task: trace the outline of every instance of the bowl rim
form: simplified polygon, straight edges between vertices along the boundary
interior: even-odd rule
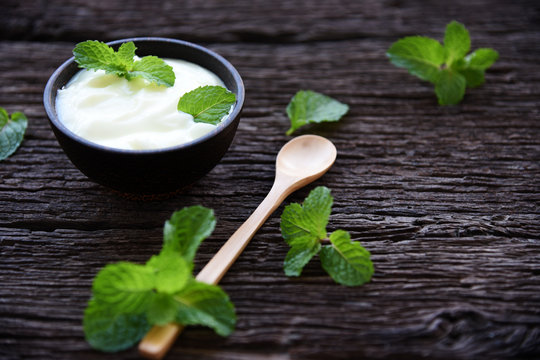
[[[170,43],[196,49],[215,59],[224,65],[231,75],[238,88],[236,102],[231,113],[211,131],[204,135],[188,142],[177,145],[162,148],[137,150],[116,148],[95,143],[80,136],[68,129],[58,118],[55,108],[55,104],[52,104],[52,95],[54,84],[60,75],[70,66],[75,62],[74,57],[69,58],[56,69],[50,77],[46,84],[43,97],[43,101],[46,112],[51,123],[66,136],[76,142],[81,143],[88,147],[98,150],[127,155],[132,154],[151,154],[166,153],[188,148],[204,142],[225,130],[240,114],[242,110],[245,97],[245,90],[242,78],[236,69],[230,62],[220,55],[213,51],[203,46],[186,41],[177,39],[160,37],[135,37],[111,41],[106,43],[108,45],[115,45],[131,41],[135,42],[153,42]]]

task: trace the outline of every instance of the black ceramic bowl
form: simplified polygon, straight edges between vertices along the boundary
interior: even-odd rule
[[[219,55],[201,46],[180,40],[161,38],[131,38],[114,41],[108,44],[116,49],[124,42],[133,41],[137,47],[136,54],[140,56],[153,55],[163,58],[175,58],[195,63],[215,73],[225,84],[228,89],[236,94],[237,101],[227,119],[223,121],[211,132],[191,142],[168,148],[152,150],[125,150],[106,147],[86,140],[67,129],[58,119],[55,103],[57,92],[80,70],[72,57],[64,63],[51,75],[44,92],[44,104],[50,124],[61,147],[75,166],[91,179],[103,185],[122,192],[141,194],[155,194],[172,192],[196,181],[212,169],[222,158],[232,141],[237,128],[244,100],[244,88],[242,80],[238,72],[229,62]]]

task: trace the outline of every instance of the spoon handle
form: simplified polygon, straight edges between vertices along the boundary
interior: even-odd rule
[[[275,211],[288,195],[298,188],[284,178],[277,178],[267,196],[247,220],[237,230],[220,249],[199,273],[195,278],[199,281],[216,285],[239,256],[254,235],[271,214]],[[159,326],[155,325],[144,337],[139,344],[139,353],[146,358],[158,360],[162,358],[172,345],[183,328],[181,325],[172,323],[164,326]]]
[[[275,183],[271,190],[263,201],[251,215],[236,231],[220,249],[199,273],[196,277],[197,280],[211,284],[217,284],[239,256],[257,231],[268,218],[290,193],[286,191],[288,189],[279,186],[280,184]]]

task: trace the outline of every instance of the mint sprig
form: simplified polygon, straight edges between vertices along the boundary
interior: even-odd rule
[[[299,90],[293,97],[287,107],[286,111],[291,123],[291,127],[285,134],[290,135],[299,128],[310,123],[333,122],[339,121],[349,110],[348,105],[342,103],[326,95],[309,90]]]
[[[348,286],[357,286],[369,281],[374,271],[369,252],[361,246],[359,242],[351,241],[349,232],[341,230],[336,230],[328,237],[326,228],[331,212],[333,200],[329,189],[323,186],[319,186],[310,192],[303,204],[293,203],[287,206],[281,216],[281,229],[282,235],[287,243],[291,248],[286,256],[284,263],[284,271],[287,276],[299,276],[305,266],[316,254],[320,254],[321,264],[323,268],[337,283]]]
[[[220,86],[202,86],[184,94],[179,100],[177,107],[179,111],[182,111],[193,116],[193,121],[200,123],[206,123],[216,125],[230,112],[231,108],[236,102],[236,95],[225,88]]]
[[[0,107],[0,161],[5,159],[15,152],[22,142],[28,123],[26,116],[20,112],[15,112],[10,116],[4,108]]]
[[[95,348],[103,351],[112,352],[128,348],[140,340],[152,325],[164,325],[171,322],[177,322],[184,325],[202,325],[212,327],[219,335],[228,336],[234,329],[236,318],[234,306],[227,295],[220,287],[200,282],[193,277],[193,258],[201,241],[212,233],[216,221],[212,210],[199,206],[192,206],[175,212],[164,226],[164,244],[160,253],[150,258],[145,265],[123,262],[108,265],[101,269],[94,280],[92,289],[93,295],[84,313],[83,326],[87,341]]]
[[[90,40],[76,44],[73,52],[75,59],[80,68],[85,68],[91,70],[103,70],[107,73],[111,73],[129,80],[139,77],[144,79],[152,83],[169,87],[173,87],[175,80],[175,75],[172,67],[168,65],[161,59],[155,56],[146,56],[136,61],[134,59],[136,47],[133,42],[122,43],[117,51],[103,42],[97,41]]]
[[[412,74],[435,85],[435,91],[440,105],[451,105],[458,104],[463,99],[466,88],[473,88],[482,85],[485,81],[484,73],[498,58],[498,52],[489,48],[481,48],[468,55],[467,54],[470,50],[471,42],[469,34],[464,25],[456,21],[452,21],[446,27],[444,38],[444,45],[432,38],[420,36],[412,36],[403,38],[392,44],[386,54],[393,65],[407,69]]]

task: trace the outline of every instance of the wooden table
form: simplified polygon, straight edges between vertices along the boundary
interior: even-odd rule
[[[61,1],[3,0],[0,6],[0,107],[27,113],[30,128],[20,149],[0,165],[0,359],[138,359],[136,348],[113,355],[93,351],[83,339],[81,320],[96,272],[106,264],[122,260],[144,262],[161,248],[163,223],[174,210],[197,203],[214,209],[219,221],[214,234],[201,246],[196,262],[198,270],[256,207],[272,184],[276,151],[287,141],[288,120],[283,110],[298,89],[314,89],[348,103],[352,110],[340,123],[306,127],[302,132],[327,136],[338,147],[338,158],[332,169],[314,184],[290,196],[285,203],[299,202],[317,185],[329,186],[336,201],[328,230],[346,229],[371,252],[376,271],[371,283],[354,289],[336,285],[322,270],[318,259],[309,264],[300,278],[286,278],[281,266],[288,247],[280,236],[279,219],[283,206],[271,216],[221,282],[237,308],[237,329],[229,338],[221,338],[205,327],[189,327],[176,342],[167,359],[459,359],[540,358],[540,65],[540,7],[537,1],[473,0],[443,1],[291,1],[287,0],[219,1]],[[71,164],[55,140],[42,105],[42,93],[49,75],[68,57],[77,42],[89,39],[110,40],[135,36],[164,36],[199,42],[228,58],[242,74],[247,91],[245,110],[233,144],[219,165],[197,183],[171,199],[149,202],[130,201],[87,179]],[[468,92],[461,106],[439,107],[431,86],[392,66],[384,55],[391,43],[403,36],[421,34],[442,39],[445,24],[454,19],[463,22],[471,32],[473,48],[492,47],[500,51],[500,59],[487,73],[486,85]]]

